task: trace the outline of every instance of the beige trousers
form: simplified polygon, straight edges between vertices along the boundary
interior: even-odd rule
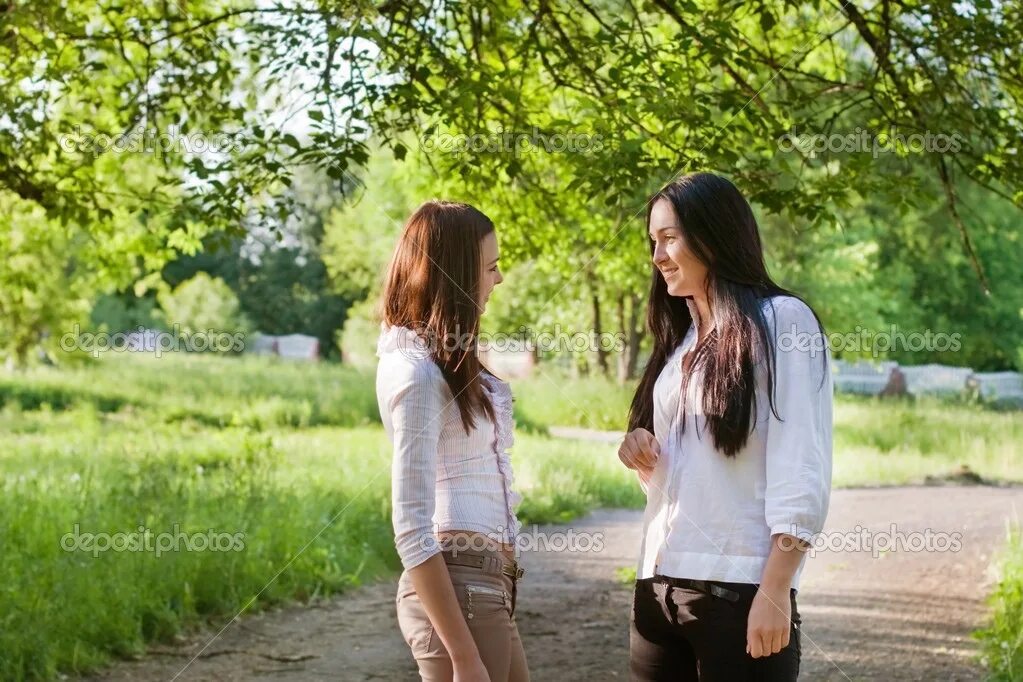
[[[524,651],[514,617],[515,585],[511,577],[478,568],[447,564],[459,604],[492,682],[528,682],[529,678]],[[448,653],[431,623],[406,571],[400,576],[396,601],[399,627],[416,660],[423,682],[450,682],[453,678],[453,667]]]

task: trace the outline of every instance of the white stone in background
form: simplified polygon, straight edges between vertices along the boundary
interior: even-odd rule
[[[277,337],[277,343],[278,355],[284,358],[293,359],[298,359],[314,361],[318,359],[319,355],[319,349],[318,338],[300,334],[292,334]]]
[[[899,365],[893,361],[874,362],[863,360],[852,362],[835,359],[833,363],[833,380],[836,391],[866,395],[878,395],[889,383],[892,372]]]
[[[246,339],[246,351],[256,355],[277,355],[277,337],[271,335],[259,334],[251,339]]]
[[[966,389],[966,380],[973,372],[972,368],[955,367],[936,364],[915,366],[899,366],[906,378],[908,391],[913,395],[928,394],[940,394],[961,393]]]
[[[315,361],[319,359],[319,343],[316,337],[300,334],[295,334],[279,336],[260,334],[246,341],[245,352],[257,355],[265,355],[278,356],[283,358],[310,361]]]
[[[896,371],[904,376],[907,392],[914,395],[945,395],[962,393],[974,387],[986,399],[1006,400],[1023,403],[1023,374],[1016,372],[974,372],[971,368],[932,364],[912,366],[900,365],[894,361],[874,362],[863,360],[853,362],[836,359],[833,363],[835,391],[865,395],[879,395],[891,381]]]
[[[159,337],[162,332],[152,329],[143,329],[143,330],[132,332],[126,335],[125,351],[136,353],[143,352],[155,352],[158,348]]]
[[[971,374],[969,379],[976,382],[982,397],[989,399],[1023,399],[1023,373],[1007,371],[1005,372],[979,372]]]

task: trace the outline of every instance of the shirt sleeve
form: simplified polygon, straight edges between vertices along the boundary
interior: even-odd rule
[[[766,521],[772,535],[786,532],[810,543],[823,529],[829,506],[832,465],[832,405],[833,389],[830,354],[811,309],[796,298],[776,304],[774,404],[779,417],[769,413],[766,441],[766,488],[765,503]],[[772,314],[767,311],[769,325]]]
[[[402,360],[393,365],[387,404],[393,429],[392,488],[392,523],[395,535],[395,545],[404,568],[409,569],[419,565],[440,551],[433,528],[438,447],[443,422],[442,414],[448,401],[443,376],[431,360],[410,361]]]

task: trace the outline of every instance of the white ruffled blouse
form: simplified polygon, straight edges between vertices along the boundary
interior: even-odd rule
[[[392,518],[396,547],[405,569],[412,568],[440,551],[435,534],[451,530],[474,531],[513,545],[521,527],[515,513],[522,497],[512,489],[514,478],[508,450],[513,444],[512,394],[509,385],[485,371],[479,378],[495,409],[495,422],[478,414],[475,428],[466,435],[456,400],[422,339],[411,328],[382,326],[376,353],[379,357],[376,380],[377,401],[384,427],[393,445],[392,472]]]

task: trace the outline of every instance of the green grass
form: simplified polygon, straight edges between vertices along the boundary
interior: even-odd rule
[[[100,412],[139,411],[165,422],[193,421],[212,426],[249,426],[259,429],[281,426],[302,427],[315,425],[356,426],[380,422],[372,375],[338,365],[298,363],[255,357],[223,357],[184,354],[159,357],[123,356],[59,369],[37,368],[22,375],[0,375],[0,403],[15,404],[28,411],[48,404],[53,410],[90,404]]]
[[[5,440],[0,526],[4,552],[0,560],[0,651],[0,679],[44,679],[58,671],[84,671],[106,660],[109,654],[122,655],[140,651],[146,641],[166,639],[202,616],[226,619],[258,593],[262,604],[338,591],[367,578],[391,572],[395,567],[386,517],[386,482],[363,492],[361,482],[386,453],[379,438],[337,432],[331,440],[337,460],[319,472],[304,465],[301,443],[282,448],[275,436],[240,426],[213,431],[194,424],[139,423],[132,418],[80,409],[59,413],[6,411],[0,417],[6,432],[14,421],[21,427]],[[155,534],[165,532],[243,534],[244,550],[239,552],[179,551],[156,556],[151,552],[79,552],[62,550],[61,539],[77,525],[85,533],[133,532],[143,525]],[[322,530],[316,542],[299,554],[304,544]],[[290,561],[288,568],[269,586],[268,581]],[[331,525],[326,524],[344,507],[346,511]]]
[[[255,599],[254,607],[338,592],[399,569],[390,523],[389,494],[390,447],[377,419],[371,376],[332,365],[308,366],[253,360],[166,357],[160,360],[120,358],[63,371],[42,368],[0,380],[0,429],[5,435],[0,465],[0,680],[53,679],[60,672],[86,672],[117,656],[133,655],[203,620],[222,623]],[[516,485],[526,496],[520,511],[523,524],[568,520],[598,506],[639,506],[643,496],[611,452],[522,432],[515,436]],[[82,533],[171,532],[241,534],[242,551],[107,552],[65,551],[60,542],[77,525]]]
[[[985,479],[1002,482],[1023,482],[1023,419],[1020,412],[990,410],[984,406],[931,399],[889,402],[850,396],[841,396],[836,400],[834,442],[834,481],[837,486],[884,485],[919,483],[928,475],[945,475],[964,465]]]
[[[594,377],[571,378],[565,371],[540,365],[534,375],[526,379],[510,380],[515,396],[518,419],[536,425],[576,426],[600,430],[625,430],[634,384],[622,387],[604,378]]]
[[[839,394],[835,399],[833,484],[838,487],[915,484],[932,475],[940,476],[952,473],[965,465],[985,479],[1003,482],[1023,482],[1023,419],[1020,411],[995,410],[985,406],[956,400],[929,398],[890,400]],[[622,387],[601,378],[569,379],[565,373],[542,368],[535,377],[512,381],[517,403],[522,403],[522,414],[539,424],[622,430],[635,384]]]
[[[334,593],[399,570],[390,523],[389,486],[390,449],[378,420],[372,374],[330,364],[304,365],[249,358],[173,357],[158,359],[120,357],[60,370],[43,368],[0,378],[0,548],[0,680],[53,679],[60,672],[87,672],[115,656],[132,655],[204,620],[220,625],[251,602],[254,610],[278,602]],[[549,424],[619,429],[632,391],[605,381],[542,374],[513,382],[517,428],[513,453],[517,487],[525,496],[519,513],[524,524],[568,521],[598,506],[640,508],[644,499],[633,475],[618,464],[615,445],[552,439],[543,434]],[[985,477],[1021,481],[1023,426],[1017,415],[940,402],[890,403],[843,398],[836,405],[835,485],[905,483],[966,464]],[[60,541],[77,523],[82,533],[166,532],[243,534],[241,551],[103,552],[64,551]]]
[[[988,669],[990,682],[1017,682],[1023,679],[1023,537],[1018,526],[1009,536],[1001,557],[999,581],[989,599],[992,612],[990,624],[975,635],[981,642],[984,664]]]

